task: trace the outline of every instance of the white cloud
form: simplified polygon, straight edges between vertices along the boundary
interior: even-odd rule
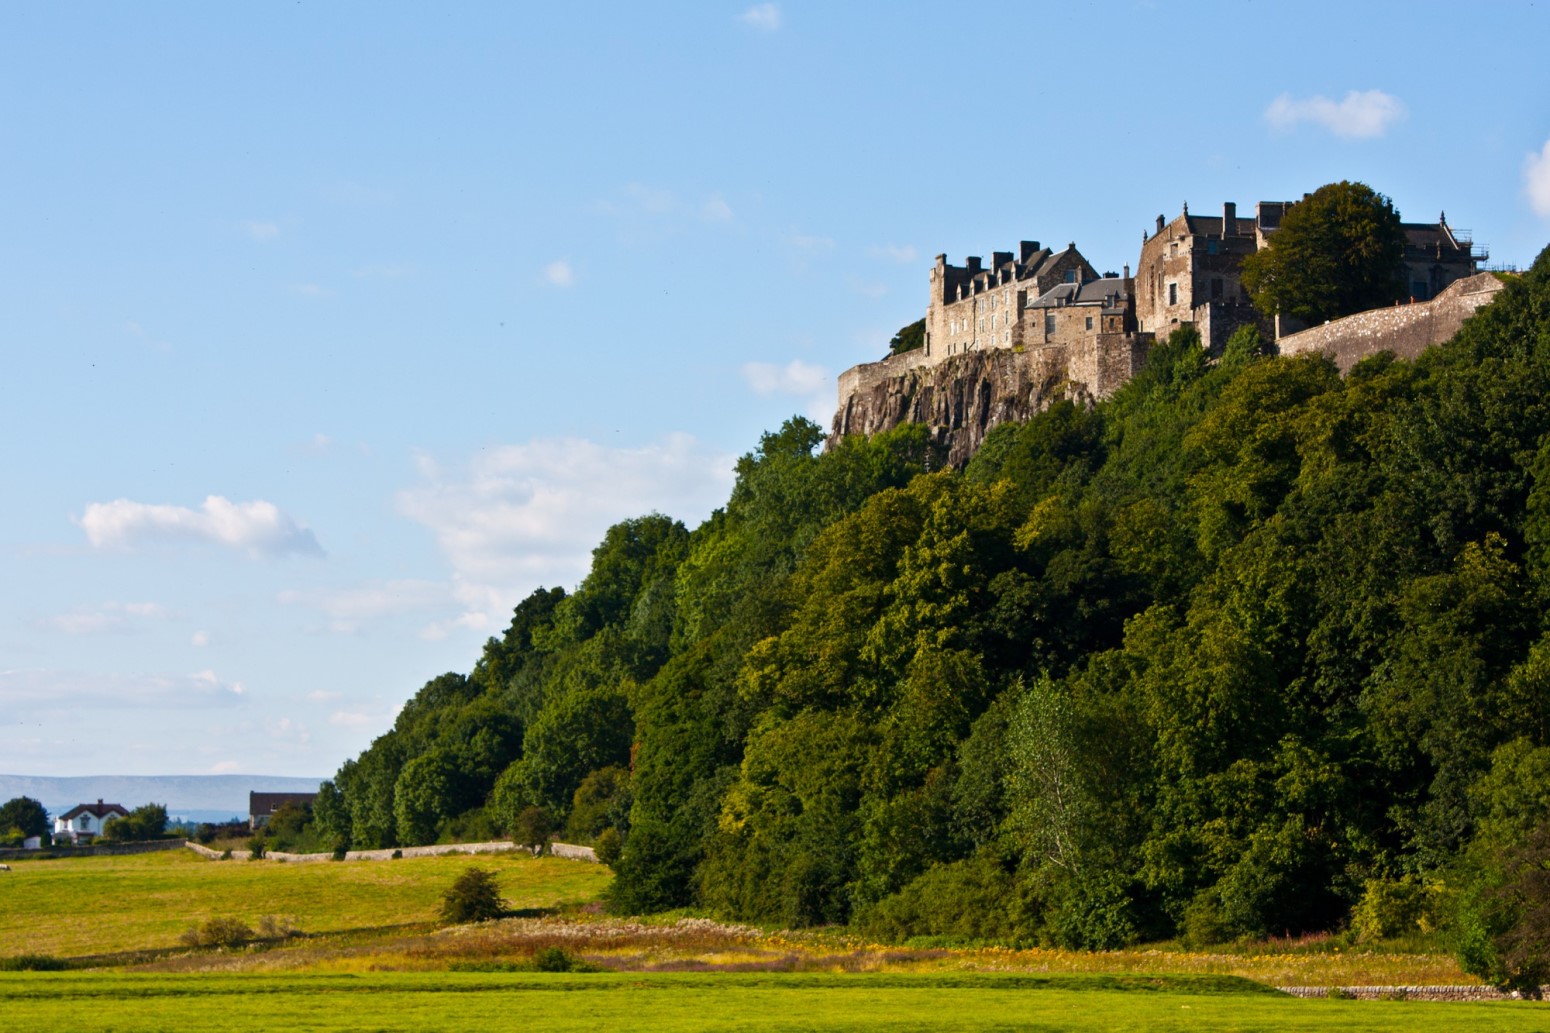
[[[83,636],[111,632],[131,631],[137,622],[164,619],[167,615],[165,608],[155,603],[126,603],[110,602],[95,608],[78,608],[67,613],[50,616],[39,622],[42,626],[71,635]]]
[[[740,20],[745,24],[764,32],[772,32],[780,28],[782,21],[782,15],[779,6],[773,3],[761,3],[746,9],[740,16]]]
[[[196,647],[202,648],[208,645],[211,639],[210,635],[207,631],[199,630],[194,633],[190,639],[190,644]]]
[[[720,195],[713,195],[701,204],[701,214],[707,221],[722,222],[733,220],[733,213],[731,207]]]
[[[325,554],[312,531],[265,500],[236,503],[223,497],[211,495],[198,510],[173,505],[140,503],[125,499],[89,504],[78,521],[92,546],[126,548],[158,544],[209,543],[240,549],[255,557],[276,557],[294,553],[318,556]]]
[[[784,367],[772,363],[754,362],[745,363],[742,368],[743,377],[749,386],[757,395],[768,395],[777,393],[796,394],[808,394],[829,385],[831,375],[827,369],[794,359]]]
[[[916,261],[918,254],[916,247],[905,245],[875,245],[867,249],[871,257],[901,264],[907,264]]]
[[[330,702],[342,698],[342,693],[336,691],[322,690],[314,690],[306,694],[306,699],[312,702],[319,703]]]
[[[611,524],[655,511],[669,514],[692,525],[724,502],[732,482],[733,457],[712,452],[687,435],[671,435],[655,443],[635,448],[609,448],[581,439],[538,440],[486,450],[463,467],[445,469],[426,454],[416,458],[423,483],[400,492],[396,503],[401,514],[431,529],[452,568],[452,594],[461,611],[430,623],[420,633],[431,640],[467,628],[489,633],[503,627],[514,604],[540,585],[575,586],[588,570],[591,551]]]
[[[568,261],[561,259],[549,263],[544,269],[544,278],[549,284],[559,287],[569,287],[573,285],[575,278],[573,269]]]
[[[801,396],[803,413],[821,426],[827,427],[834,414],[837,405],[835,387],[832,375],[826,368],[794,360],[784,366],[771,363],[751,362],[744,364],[741,371],[745,381],[755,393],[764,396],[780,394]]]
[[[331,296],[333,292],[318,284],[309,282],[293,285],[292,291],[298,295],[304,297],[318,299]]]
[[[240,682],[226,682],[210,670],[185,675],[100,673],[45,669],[13,669],[0,671],[0,707],[10,715],[34,713],[69,713],[84,710],[120,709],[135,710],[160,708],[176,710],[229,706],[247,692]]]
[[[448,586],[434,582],[412,579],[386,581],[375,581],[343,589],[288,590],[280,593],[277,600],[282,604],[302,606],[320,611],[330,618],[328,630],[348,634],[358,631],[364,622],[384,617],[433,609],[447,605],[452,600]]]
[[[249,236],[255,241],[266,242],[277,238],[281,231],[277,223],[267,220],[248,220],[245,224],[245,228]]]
[[[833,250],[836,245],[831,237],[793,232],[786,235],[786,242],[798,249],[812,252]]]
[[[329,717],[329,724],[340,727],[360,727],[379,721],[381,717],[375,717],[367,713],[356,711],[337,711]]]
[[[1539,216],[1550,216],[1550,141],[1547,141],[1541,151],[1537,154],[1531,153],[1526,158],[1524,168],[1525,188],[1532,208]]]
[[[1343,100],[1337,102],[1320,95],[1298,101],[1285,92],[1276,98],[1265,111],[1265,118],[1273,128],[1279,131],[1289,131],[1302,122],[1309,122],[1323,127],[1339,137],[1361,139],[1381,136],[1405,115],[1405,107],[1398,99],[1380,90],[1349,91]]]

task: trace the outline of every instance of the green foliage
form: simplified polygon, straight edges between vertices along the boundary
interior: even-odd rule
[[[504,906],[494,872],[475,866],[470,866],[454,880],[443,895],[439,915],[441,920],[449,924],[459,924],[496,919],[504,913]]]
[[[598,834],[594,842],[594,852],[598,861],[606,866],[614,867],[622,854],[623,844],[623,837],[617,828],[609,827]]]
[[[1410,876],[1399,879],[1374,879],[1366,881],[1362,898],[1351,913],[1351,929],[1360,944],[1409,935],[1436,927],[1435,889],[1422,884],[1418,878]]]
[[[854,925],[867,935],[897,941],[920,935],[955,942],[998,941],[1013,942],[1032,938],[1029,909],[1013,876],[988,856],[978,855],[966,860],[934,865],[899,891],[860,911]]]
[[[192,947],[209,947],[227,949],[241,946],[255,940],[254,930],[238,918],[227,916],[215,916],[203,922],[189,927],[179,938],[184,945]]]
[[[895,355],[923,347],[925,340],[925,320],[921,319],[902,328],[893,336],[889,343],[890,353]]]
[[[549,811],[540,806],[527,806],[515,815],[512,826],[513,841],[528,848],[535,855],[543,854],[554,831],[554,821]]]
[[[0,837],[12,837],[20,846],[20,841],[32,837],[48,837],[49,822],[46,810],[39,801],[25,796],[18,796],[0,806]]]
[[[67,970],[70,966],[66,960],[43,954],[30,953],[0,958],[0,972],[51,972]]]
[[[1403,262],[1405,238],[1398,214],[1388,199],[1364,184],[1344,181],[1323,186],[1288,210],[1266,246],[1243,260],[1242,281],[1255,304],[1265,315],[1286,314],[1311,324],[1399,301],[1407,292]]]
[[[126,816],[108,819],[103,831],[103,839],[111,841],[148,841],[166,837],[167,815],[164,804],[147,804],[136,808]]]
[[[540,972],[570,972],[578,966],[575,959],[560,948],[551,946],[542,948],[535,952],[533,959],[533,969]]]

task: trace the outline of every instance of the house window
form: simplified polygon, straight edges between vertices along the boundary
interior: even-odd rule
[[[1089,331],[1093,330],[1093,318],[1089,316],[1085,318],[1085,329]]]
[[[1218,242],[1213,239],[1207,241],[1207,255],[1214,255],[1218,253]]]
[[[79,826],[81,831],[89,830],[91,826],[91,820],[89,816],[84,815],[79,818]]]
[[[1178,286],[1176,282],[1170,282],[1168,285],[1168,305],[1173,306],[1178,304]]]
[[[1067,269],[1064,275],[1064,282],[1069,284],[1070,283],[1076,283],[1076,270],[1072,269]]]
[[[1045,331],[1046,335],[1054,334],[1056,330],[1056,317],[1052,314],[1045,315]]]

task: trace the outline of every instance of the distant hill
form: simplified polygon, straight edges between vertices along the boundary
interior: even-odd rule
[[[170,815],[197,821],[215,821],[235,816],[246,817],[249,791],[290,792],[314,792],[323,778],[228,774],[201,776],[111,776],[50,777],[0,774],[0,802],[24,795],[42,802],[52,818],[80,803],[101,799],[131,808],[147,803],[164,803]]]

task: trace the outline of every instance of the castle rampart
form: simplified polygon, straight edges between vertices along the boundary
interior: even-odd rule
[[[1432,300],[1372,310],[1343,318],[1282,338],[1278,343],[1280,354],[1287,355],[1320,352],[1329,356],[1344,374],[1362,359],[1382,351],[1392,352],[1399,358],[1413,359],[1430,346],[1444,342],[1456,334],[1468,317],[1495,297],[1505,284],[1492,273],[1481,273],[1452,283]]]

